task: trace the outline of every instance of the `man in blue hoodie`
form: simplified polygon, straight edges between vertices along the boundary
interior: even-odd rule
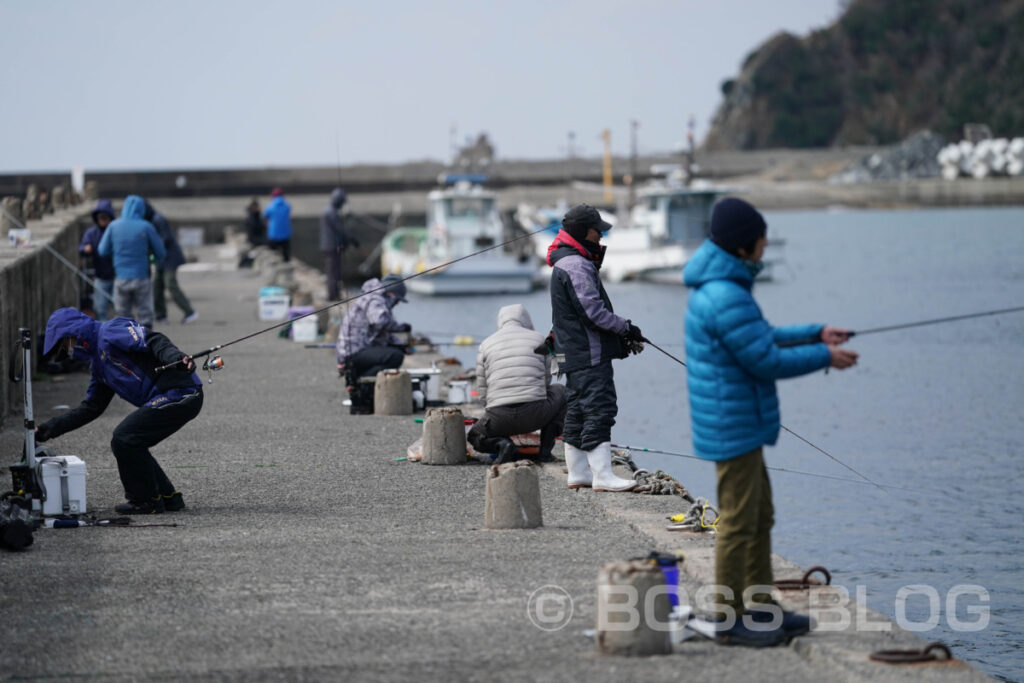
[[[113,296],[115,272],[112,258],[100,256],[98,252],[98,247],[105,230],[115,217],[113,206],[109,199],[100,199],[91,214],[94,225],[85,232],[79,247],[79,252],[85,259],[91,259],[95,285],[93,293],[93,311],[97,319],[102,321],[107,319],[108,307],[113,301]]]
[[[810,630],[809,618],[781,610],[771,599],[772,574],[770,532],[774,518],[771,489],[763,456],[763,446],[776,444],[780,428],[780,416],[775,381],[830,367],[844,369],[856,364],[858,354],[838,347],[850,337],[847,330],[816,324],[774,328],[764,318],[752,295],[753,281],[762,268],[767,226],[761,214],[751,204],[737,198],[724,198],[713,209],[709,239],[697,251],[684,269],[684,284],[691,289],[685,319],[685,342],[693,443],[698,456],[716,462],[719,517],[716,545],[716,579],[718,616],[722,621],[716,638],[721,644],[759,647],[776,645]]]
[[[98,252],[101,256],[113,258],[115,273],[114,293],[116,310],[119,316],[131,317],[133,308],[138,312],[134,318],[147,328],[152,328],[154,319],[152,283],[150,277],[150,254],[152,253],[159,268],[167,253],[154,227],[144,219],[145,211],[145,202],[142,197],[130,195],[126,199],[119,218],[111,223],[105,231],[98,247]]]
[[[270,248],[281,251],[284,262],[290,261],[290,241],[292,232],[290,215],[291,209],[290,205],[284,198],[282,189],[276,187],[271,191],[272,200],[263,213],[267,221],[267,243]]]
[[[44,346],[44,358],[56,350],[91,364],[91,380],[84,400],[78,407],[45,422],[37,427],[36,441],[43,442],[83,426],[102,415],[115,394],[138,408],[115,428],[111,444],[127,501],[114,507],[119,514],[154,514],[185,509],[185,502],[149,450],[199,415],[203,401],[202,382],[194,372],[194,361],[176,348],[165,335],[149,331],[134,320],[119,317],[102,324],[71,308],[62,308],[53,313],[47,323]],[[170,364],[175,365],[158,374],[156,368]]]

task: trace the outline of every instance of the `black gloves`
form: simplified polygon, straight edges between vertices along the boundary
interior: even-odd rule
[[[636,342],[643,342],[643,336],[640,328],[628,321],[627,320],[628,326],[624,336],[628,340]]]
[[[554,339],[553,332],[549,332],[541,344],[534,349],[534,352],[541,355],[554,355]]]
[[[46,422],[36,427],[35,434],[35,440],[38,444],[44,442],[52,438],[52,434]]]
[[[398,325],[398,326],[394,328],[394,331],[399,332],[410,332],[412,328],[411,329],[411,324],[407,323],[402,323]]]

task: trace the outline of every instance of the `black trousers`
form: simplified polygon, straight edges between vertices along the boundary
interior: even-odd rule
[[[502,405],[487,409],[484,416],[476,422],[467,435],[467,440],[478,452],[495,453],[500,447],[499,438],[541,430],[540,456],[549,456],[557,438],[562,432],[566,411],[565,387],[559,384],[553,384],[548,387],[546,398],[531,402]]]
[[[285,262],[289,262],[291,253],[290,244],[290,239],[285,240],[268,240],[267,245],[270,248],[274,250],[281,251],[283,260]]]
[[[111,445],[127,500],[135,502],[147,502],[159,495],[171,495],[176,489],[148,449],[170,436],[199,414],[203,403],[203,395],[201,387],[196,393],[188,395],[174,402],[155,407],[140,407],[124,419],[114,431]]]
[[[402,350],[393,346],[368,346],[345,360],[350,367],[354,377],[374,376],[382,370],[400,368],[404,359],[404,354]]]
[[[614,424],[617,413],[617,398],[614,383],[611,361],[606,361],[596,366],[568,372],[566,385],[567,407],[563,433],[563,441],[577,448],[588,451],[603,443],[611,440],[611,429]]]

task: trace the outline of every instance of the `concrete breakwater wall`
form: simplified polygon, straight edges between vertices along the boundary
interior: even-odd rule
[[[47,245],[73,264],[78,264],[77,248],[81,234],[80,220],[88,213],[85,207],[79,206],[61,210],[24,224],[31,232],[32,243],[27,246],[13,246],[5,234],[0,235],[0,344],[0,367],[6,375],[19,327],[30,327],[37,336],[42,334],[49,315],[57,308],[64,306],[78,306],[84,282],[42,244]],[[20,389],[5,378],[0,384],[0,418],[21,407]]]

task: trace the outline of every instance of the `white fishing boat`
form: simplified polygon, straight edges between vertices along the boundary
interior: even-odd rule
[[[638,188],[636,202],[626,219],[609,220],[615,227],[603,236],[602,243],[608,247],[601,271],[605,281],[641,280],[669,284],[681,284],[683,267],[708,236],[712,209],[718,198],[727,193],[729,189],[698,180],[685,184],[681,173],[677,172]],[[769,240],[764,268],[758,280],[772,279],[772,264],[777,260],[782,240]],[[538,255],[543,259],[560,223],[552,219],[549,231],[542,232],[535,241]],[[521,208],[517,214],[522,222],[524,216],[550,216],[550,212],[539,211],[529,212]],[[534,218],[534,230],[543,226]]]
[[[525,240],[501,247],[497,247],[511,238],[498,212],[496,195],[481,186],[482,176],[449,176],[446,180],[451,186],[431,191],[428,196],[427,227],[398,229],[388,233],[382,244],[381,267],[383,274],[395,273],[405,276],[424,273],[407,281],[406,286],[413,292],[430,295],[519,293],[530,292],[537,282],[539,266]]]

